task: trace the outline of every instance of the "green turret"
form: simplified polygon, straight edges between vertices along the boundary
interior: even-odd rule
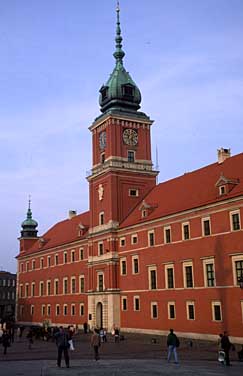
[[[117,10],[117,16],[116,39],[115,37],[116,45],[116,49],[113,55],[116,60],[116,64],[114,69],[109,79],[106,84],[101,87],[100,92],[100,96],[99,101],[101,108],[101,112],[105,113],[109,111],[110,112],[115,112],[119,111],[126,112],[136,112],[140,107],[141,99],[141,95],[139,90],[129,74],[125,69],[123,65],[123,59],[125,55],[124,51],[122,49],[122,40],[120,24],[119,13],[120,11],[118,2],[116,12]]]
[[[33,218],[32,220],[32,212],[30,206],[30,198],[29,200],[29,204],[27,214],[27,218],[23,221],[21,226],[22,228],[21,233],[21,237],[24,238],[30,238],[37,237],[37,232],[39,231],[35,228],[39,225],[38,224]]]

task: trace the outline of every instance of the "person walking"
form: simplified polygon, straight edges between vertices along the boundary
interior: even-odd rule
[[[100,338],[99,331],[98,329],[94,329],[94,332],[91,337],[91,346],[93,347],[94,351],[94,357],[96,361],[99,360],[99,348],[101,343]]]
[[[168,355],[167,359],[169,363],[171,358],[172,352],[174,356],[174,360],[175,364],[178,364],[177,347],[179,347],[179,340],[177,336],[175,334],[173,329],[170,329],[170,332],[167,337]]]
[[[30,349],[32,348],[33,340],[33,330],[30,328],[27,334],[28,344],[28,348]]]
[[[68,368],[70,367],[69,362],[69,355],[68,351],[69,347],[69,342],[68,344],[69,339],[68,335],[65,331],[61,325],[59,331],[55,334],[57,347],[58,348],[57,365],[59,367],[61,367],[62,353],[64,353],[64,357],[66,366]]]
[[[231,365],[230,363],[229,352],[232,345],[229,339],[228,335],[226,331],[224,331],[224,333],[221,339],[221,347],[222,349],[225,353],[225,362],[226,366],[230,366]]]
[[[3,330],[2,340],[2,344],[4,349],[3,354],[6,355],[7,353],[7,348],[10,347],[10,337],[8,332],[6,331],[8,330]]]

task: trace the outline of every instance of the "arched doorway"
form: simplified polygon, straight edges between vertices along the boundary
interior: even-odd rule
[[[98,304],[97,302],[96,313],[96,326],[99,328],[103,327],[103,307],[101,302],[99,302]]]

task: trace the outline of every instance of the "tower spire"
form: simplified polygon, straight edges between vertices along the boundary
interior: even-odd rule
[[[120,24],[120,8],[119,1],[117,1],[117,5],[116,10],[117,14],[116,33],[116,39],[115,37],[116,45],[116,49],[113,55],[115,57],[116,61],[117,65],[118,63],[123,64],[123,62],[122,60],[125,55],[125,53],[122,49],[122,40]]]
[[[31,196],[29,195],[28,205],[27,216],[25,220],[23,221],[21,226],[22,228],[21,233],[21,237],[29,238],[32,237],[37,237],[37,234],[38,230],[36,229],[38,225],[38,223],[32,218],[31,203]]]

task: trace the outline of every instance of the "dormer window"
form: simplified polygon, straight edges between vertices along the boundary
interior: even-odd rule
[[[101,153],[100,158],[101,165],[102,164],[104,164],[105,160],[105,153]]]
[[[129,85],[123,85],[122,90],[123,96],[132,97],[134,96],[134,88],[133,86],[128,84]]]
[[[219,189],[219,194],[220,196],[225,194],[226,192],[226,187],[223,185],[224,186],[220,186]]]
[[[142,211],[142,218],[144,218],[148,216],[148,211],[149,210],[145,209],[143,210]]]
[[[107,100],[108,94],[108,88],[109,87],[103,86],[100,91],[101,92],[102,100],[103,102],[106,98]]]

